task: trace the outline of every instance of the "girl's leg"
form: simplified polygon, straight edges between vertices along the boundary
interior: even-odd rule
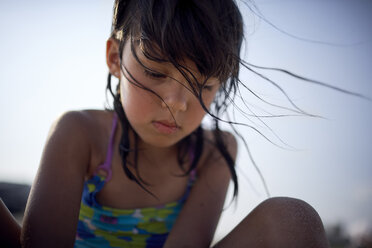
[[[281,197],[267,199],[260,204],[236,227],[223,239],[214,246],[214,248],[223,248],[232,247],[236,248],[243,247],[258,247],[263,248],[267,247],[304,248],[318,248],[329,247],[322,222],[316,211],[308,204],[303,201],[291,198]]]
[[[0,247],[21,247],[20,242],[20,236],[21,228],[14,218],[13,216],[0,198]]]

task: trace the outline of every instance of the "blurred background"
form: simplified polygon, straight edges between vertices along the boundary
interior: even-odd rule
[[[105,88],[108,69],[105,62],[105,43],[110,33],[113,1],[94,0],[66,1],[27,0],[9,1],[0,0],[0,112],[2,119],[0,123],[0,189],[9,189],[9,183],[16,183],[22,197],[26,196],[36,174],[40,158],[50,125],[59,115],[68,110],[91,109],[101,109],[106,106]],[[257,127],[271,142],[250,128],[238,127],[239,132],[244,136],[255,161],[262,173],[272,196],[288,196],[303,199],[309,203],[319,212],[334,247],[356,247],[363,242],[367,248],[372,236],[372,102],[296,79],[279,72],[257,69],[257,71],[272,79],[283,88],[293,102],[308,113],[325,117],[294,116],[267,118],[246,117],[236,112],[236,120]],[[277,67],[338,87],[363,94],[372,99],[372,2],[363,0],[315,0],[311,1],[297,0],[266,1],[258,0],[256,6],[240,4],[245,21],[246,39],[243,54],[246,61],[260,66]],[[239,141],[238,167],[240,190],[237,201],[232,203],[230,194],[217,230],[216,239],[220,238],[228,232],[258,204],[267,197],[262,182],[249,157],[243,143]],[[285,97],[277,88],[248,70],[241,70],[241,80],[267,101],[293,108]],[[242,91],[246,106],[239,98],[235,101],[247,114],[266,115],[298,115],[294,112],[273,107],[257,99],[247,91]],[[8,206],[13,201],[9,195],[0,195]],[[14,205],[24,205],[21,200]],[[13,212],[22,212],[22,207]]]

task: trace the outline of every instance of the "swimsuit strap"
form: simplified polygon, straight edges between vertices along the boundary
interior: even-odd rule
[[[112,123],[112,127],[110,136],[109,143],[107,151],[106,158],[104,163],[97,167],[96,172],[97,172],[100,170],[104,170],[107,174],[105,181],[109,181],[111,178],[112,174],[111,165],[114,149],[113,150],[114,142],[114,138],[118,120],[116,113],[114,113],[114,115]]]
[[[188,197],[192,187],[195,182],[197,178],[197,170],[195,167],[194,169],[190,171],[188,181],[186,190],[184,194],[179,201],[180,202],[185,202]],[[194,152],[193,147],[190,147],[189,150],[189,155],[191,159],[191,163],[194,159]]]
[[[191,164],[193,161],[195,156],[193,146],[190,146],[189,149],[189,156],[191,160]],[[192,183],[196,180],[196,168],[194,168],[190,173],[190,179]]]

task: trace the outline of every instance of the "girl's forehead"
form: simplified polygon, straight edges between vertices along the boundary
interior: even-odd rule
[[[136,54],[135,55],[144,65],[155,66],[158,68],[170,68],[177,69],[174,64],[170,61],[169,57],[164,53],[156,43],[145,42],[141,39],[129,39],[125,47],[130,51],[129,52],[133,53],[133,50]],[[179,68],[187,73],[191,73],[194,77],[199,78],[203,77],[199,71],[197,67],[195,62],[188,58],[184,56],[177,61]],[[131,49],[132,44],[134,49]]]

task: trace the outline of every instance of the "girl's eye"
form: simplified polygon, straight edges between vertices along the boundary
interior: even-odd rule
[[[144,74],[149,77],[152,78],[164,78],[167,76],[165,75],[160,73],[156,73],[148,70],[144,70]]]
[[[203,88],[203,90],[212,91],[214,87],[214,85],[204,85]]]

